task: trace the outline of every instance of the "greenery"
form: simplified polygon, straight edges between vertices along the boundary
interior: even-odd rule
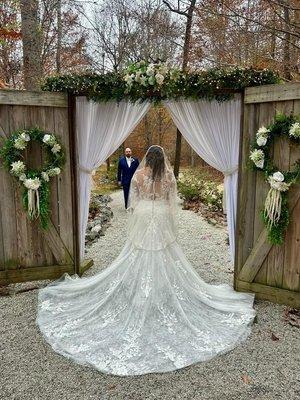
[[[254,170],[263,171],[266,181],[270,184],[271,190],[277,190],[281,196],[281,209],[280,216],[277,222],[273,224],[265,210],[261,212],[262,217],[268,232],[269,241],[273,244],[283,244],[285,232],[289,223],[289,214],[287,193],[291,185],[300,180],[300,159],[296,161],[290,170],[282,171],[275,165],[272,155],[272,151],[276,138],[281,137],[285,137],[295,144],[300,144],[300,122],[299,117],[292,115],[277,114],[274,121],[266,127],[261,127],[258,131],[255,139],[251,147],[250,158],[252,162],[251,164]]]
[[[246,87],[277,83],[279,82],[279,75],[272,70],[264,69],[245,68],[237,67],[228,69],[216,68],[194,72],[185,72],[175,69],[168,69],[162,64],[148,64],[142,61],[131,65],[122,73],[111,72],[101,75],[90,73],[80,75],[74,74],[50,76],[44,80],[41,87],[43,91],[66,92],[76,95],[84,95],[96,102],[112,100],[119,101],[126,99],[133,101],[140,101],[149,100],[153,102],[168,99],[188,98],[197,99],[201,98],[221,101],[231,99],[234,91],[242,90]],[[159,72],[160,79],[154,79]],[[147,74],[147,68],[153,68]],[[136,81],[136,72],[139,76]],[[153,77],[149,74],[153,71]],[[135,79],[131,82],[131,76]]]
[[[201,169],[186,169],[181,172],[179,176],[178,185],[178,190],[182,198],[186,201],[199,201],[208,206],[211,211],[222,211],[223,193],[223,186],[220,180],[212,175],[208,170],[203,168]]]
[[[24,187],[23,198],[23,203],[24,207],[28,213],[29,218],[34,219],[39,217],[41,225],[44,229],[47,228],[50,212],[49,196],[50,192],[49,182],[50,178],[59,174],[65,162],[65,152],[61,143],[58,137],[52,133],[48,133],[36,127],[36,128],[18,130],[12,133],[9,138],[5,140],[0,151],[0,157],[4,166],[18,181]],[[45,151],[45,164],[39,168],[35,169],[28,168],[24,161],[23,151],[27,148],[28,143],[33,141],[38,142]],[[34,213],[30,213],[29,202],[29,191],[33,191],[38,195],[36,199],[39,208]]]

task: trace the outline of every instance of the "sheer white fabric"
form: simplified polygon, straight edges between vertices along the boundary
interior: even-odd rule
[[[227,214],[230,249],[232,259],[234,258],[235,242],[236,211],[237,205],[237,186],[238,172],[239,150],[241,111],[241,101],[240,96],[236,96],[233,100],[221,102],[200,100],[194,101],[184,99],[176,101],[165,101],[164,104],[169,110],[176,125],[195,152],[209,164],[224,174],[225,202]]]
[[[85,97],[78,97],[76,101],[76,124],[77,144],[79,164],[79,205],[80,227],[80,250],[81,260],[84,256],[85,240],[85,234],[88,217],[88,213],[91,188],[91,175],[92,171],[100,166],[118,148],[147,112],[150,106],[150,102],[136,103],[132,103],[125,101],[118,103],[113,101],[98,103],[92,101],[88,101]]]
[[[176,213],[176,189],[174,177],[166,170],[161,181],[155,180],[146,167],[141,167],[134,176],[130,196],[130,205],[131,213],[128,226],[128,239],[120,254],[112,264],[96,276],[85,278],[65,276],[59,281],[39,291],[39,305],[37,322],[45,338],[55,351],[83,365],[90,365],[102,372],[120,375],[140,375],[148,373],[172,371],[208,359],[232,349],[248,337],[255,314],[253,307],[254,294],[236,293],[229,285],[210,285],[204,282],[194,270],[182,251],[176,239],[176,232],[174,224]]]

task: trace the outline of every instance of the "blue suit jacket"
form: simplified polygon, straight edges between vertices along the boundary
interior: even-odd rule
[[[132,157],[133,161],[132,160],[131,165],[129,169],[125,156],[123,156],[119,159],[118,168],[118,181],[122,183],[121,184],[125,186],[129,186],[133,175],[137,168],[139,164],[139,160],[136,158]]]

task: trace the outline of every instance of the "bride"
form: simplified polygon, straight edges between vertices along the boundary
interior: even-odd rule
[[[255,313],[253,306],[254,295],[236,292],[227,284],[209,285],[200,278],[186,258],[176,239],[177,190],[176,181],[163,149],[159,146],[151,146],[133,177],[130,191],[128,239],[120,254],[110,266],[95,276],[82,278],[65,274],[61,279],[40,290],[37,322],[45,338],[55,351],[81,364],[92,366],[102,372],[118,375],[140,375],[148,373],[173,371],[229,351],[249,336]]]

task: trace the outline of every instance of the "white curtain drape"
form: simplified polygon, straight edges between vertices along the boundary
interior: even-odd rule
[[[76,101],[76,129],[78,156],[79,176],[79,207],[80,249],[81,260],[84,256],[85,238],[85,234],[88,217],[89,203],[91,191],[91,175],[92,171],[100,166],[123,142],[144,116],[150,107],[150,103],[146,102],[140,103],[131,103],[126,101],[122,101],[118,103],[114,101],[99,103],[87,100],[86,97],[78,97]]]
[[[241,99],[238,94],[233,100],[221,102],[201,100],[193,101],[184,99],[176,101],[165,101],[164,104],[168,108],[175,123],[182,134],[197,154],[209,164],[224,174],[225,201],[227,212],[229,238],[231,257],[234,258],[237,199],[237,185],[239,153],[240,126],[241,120]]]

